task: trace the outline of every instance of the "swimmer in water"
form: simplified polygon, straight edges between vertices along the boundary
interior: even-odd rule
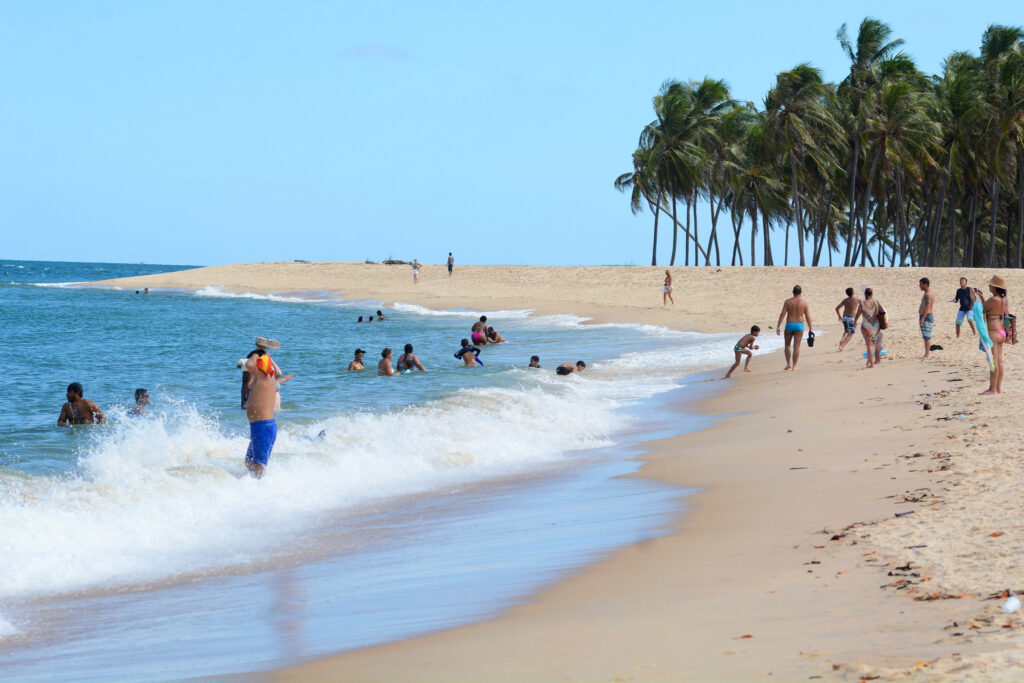
[[[474,344],[485,345],[487,344],[486,330],[487,326],[486,324],[487,320],[487,316],[481,316],[479,320],[472,325],[471,332],[471,339]]]
[[[531,368],[541,368],[540,363],[540,359],[538,355],[533,355],[530,359],[528,367]]]
[[[376,310],[378,322],[379,321],[387,320],[386,319],[384,315],[381,311],[382,310]]]
[[[68,385],[66,392],[67,401],[62,407],[57,424],[59,426],[90,424],[104,424],[106,420],[105,415],[98,405],[91,401],[83,398],[83,389],[81,384],[76,381]]]
[[[361,349],[356,349],[354,353],[354,359],[350,363],[348,367],[348,371],[356,371],[365,369],[363,363],[363,358],[366,352]]]
[[[404,349],[404,353],[397,359],[397,366],[400,371],[412,370],[414,368],[425,372],[425,368],[419,360],[417,355],[413,352],[413,348],[412,344],[405,344]]]
[[[471,346],[469,340],[465,338],[461,340],[461,347],[459,351],[455,352],[454,356],[458,359],[462,360],[467,367],[474,367],[483,364],[478,358],[481,350],[477,347]]]
[[[492,327],[488,327],[486,331],[486,335],[489,343],[495,343],[493,344],[503,343],[506,341],[505,338]]]
[[[391,361],[392,351],[390,348],[384,348],[381,353],[382,358],[378,363],[378,376],[397,376],[399,373],[395,371]]]
[[[581,373],[586,367],[585,361],[580,360],[574,365],[571,363],[566,363],[559,365],[556,369],[556,373],[561,376],[566,376],[575,373]]]
[[[139,416],[147,414],[146,406],[148,406],[150,402],[150,397],[148,391],[142,387],[135,390],[135,405],[128,414],[132,416]]]

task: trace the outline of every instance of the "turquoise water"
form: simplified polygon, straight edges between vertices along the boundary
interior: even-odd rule
[[[19,675],[31,678],[63,661],[80,676],[162,677],[155,670],[187,675],[249,670],[465,622],[518,600],[566,570],[621,544],[649,537],[665,524],[681,492],[617,476],[635,470],[630,448],[646,434],[684,431],[695,423],[658,421],[657,400],[669,391],[687,391],[681,380],[692,372],[729,363],[734,335],[698,335],[645,326],[583,324],[574,316],[529,317],[525,311],[487,312],[509,343],[484,349],[482,368],[466,368],[451,356],[480,311],[437,312],[399,303],[385,309],[388,321],[356,324],[356,316],[376,313],[377,303],[343,301],[313,291],[241,296],[210,287],[197,292],[97,289],[68,284],[175,269],[171,266],[0,262],[6,380],[0,424],[0,653]],[[246,478],[243,461],[249,429],[239,403],[240,371],[234,366],[260,334],[283,343],[273,358],[294,379],[283,385],[278,439],[265,480]],[[356,347],[365,348],[370,368],[386,345],[398,353],[410,342],[429,372],[386,378],[344,371]],[[110,417],[108,425],[55,428],[66,385],[77,380]],[[296,645],[279,633],[291,591],[303,605],[298,630],[318,634]],[[152,397],[149,416],[126,416],[136,387],[147,387]],[[267,604],[247,598],[267,583],[295,587]],[[579,359],[589,363],[586,374],[562,379],[552,371],[556,364]],[[453,574],[436,554],[439,547],[463,569]],[[240,618],[253,621],[245,640],[231,628]],[[543,370],[525,368],[531,354],[540,355]],[[179,647],[153,647],[172,634]],[[327,595],[344,609],[322,609]],[[442,599],[457,584],[459,599]]]

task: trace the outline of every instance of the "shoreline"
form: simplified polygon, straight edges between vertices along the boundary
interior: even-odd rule
[[[700,404],[708,414],[730,414],[705,431],[654,442],[638,475],[703,491],[689,497],[683,514],[668,536],[620,550],[492,620],[395,643],[358,650],[267,673],[273,679],[448,680],[607,680],[616,676],[640,680],[734,680],[769,675],[784,680],[818,676],[844,680],[865,675],[993,678],[1019,666],[1009,652],[1019,644],[1020,615],[997,616],[999,603],[971,597],[917,602],[910,595],[952,594],[968,579],[950,570],[931,578],[929,564],[917,564],[929,543],[902,545],[911,526],[924,534],[970,526],[972,520],[941,502],[926,508],[899,499],[917,514],[894,519],[894,499],[951,480],[970,485],[973,472],[957,472],[958,451],[947,456],[940,471],[912,467],[937,458],[964,426],[922,411],[918,396],[933,395],[935,405],[957,409],[979,402],[973,396],[982,363],[966,339],[954,343],[937,321],[935,340],[957,350],[926,365],[907,359],[919,346],[906,304],[919,273],[951,279],[963,271],[940,269],[867,270],[777,268],[726,274],[721,280],[745,279],[744,288],[767,298],[797,275],[810,299],[817,291],[805,282],[836,281],[843,270],[847,279],[868,278],[891,313],[890,356],[877,371],[861,371],[857,338],[845,354],[834,354],[834,335],[801,357],[801,373],[781,373],[777,353],[754,358],[753,371]],[[538,313],[574,313],[602,322],[648,323],[693,330],[689,320],[703,316],[705,332],[737,326],[735,312],[715,316],[713,306],[683,314],[640,305],[601,306],[569,286],[556,297],[519,298],[506,294],[497,308],[523,307]],[[417,300],[410,287],[401,288],[394,300],[434,307],[449,300],[432,293]],[[495,308],[491,296],[459,298],[459,307]],[[988,420],[997,420],[999,404],[991,400],[974,408]],[[707,279],[728,269],[672,269]],[[750,301],[741,302],[761,316],[776,305]],[[878,280],[898,280],[909,294],[896,294]],[[331,287],[270,287],[273,291],[338,290]],[[807,427],[806,414],[827,415],[828,423]],[[1007,384],[1021,376],[1011,352]],[[817,297],[811,307],[819,321],[829,319]],[[776,280],[771,294],[751,280],[766,278]],[[203,284],[245,288],[243,282],[207,281]],[[645,270],[647,280],[660,269],[632,267],[629,276]],[[1013,580],[981,577],[991,588]],[[581,269],[566,268],[550,276],[563,278]],[[814,325],[835,332],[838,324]],[[990,523],[1008,529],[1008,519]],[[873,426],[866,437],[858,428]],[[1020,556],[1016,546],[1005,556]]]

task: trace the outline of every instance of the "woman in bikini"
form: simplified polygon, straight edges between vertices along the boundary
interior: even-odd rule
[[[880,362],[884,333],[880,328],[878,315],[881,308],[879,303],[873,299],[873,292],[871,288],[865,288],[864,293],[865,299],[860,302],[857,317],[861,317],[861,331],[866,343],[867,368],[873,368],[875,364]]]
[[[1007,288],[1005,279],[999,275],[995,275],[988,282],[990,292],[992,296],[984,302],[983,306],[987,328],[993,344],[992,353],[995,369],[990,374],[990,387],[980,395],[991,395],[1001,393],[1001,385],[1004,373],[1003,354],[1003,345],[1006,340],[1006,332],[1004,326],[1004,317],[1007,312]]]
[[[665,276],[663,292],[663,306],[670,300],[674,306],[674,299],[672,295],[672,292],[674,288],[672,282],[672,277],[669,271],[665,270]]]

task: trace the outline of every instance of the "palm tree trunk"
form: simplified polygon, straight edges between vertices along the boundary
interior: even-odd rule
[[[699,245],[698,220],[698,203],[696,195],[695,195],[692,201],[693,221],[694,249],[694,266],[700,265],[697,251]]]
[[[674,266],[675,259],[676,255],[678,231],[677,226],[678,226],[676,198],[674,194],[672,197],[672,216],[674,225],[673,230],[673,235],[672,248],[670,262],[670,266]]]
[[[848,176],[850,181],[848,198],[849,204],[849,221],[847,237],[846,251],[844,261],[844,267],[849,267],[851,264],[851,244],[854,240],[855,213],[856,195],[856,171],[858,166],[859,156],[859,136],[855,133],[852,146],[851,162]]]
[[[661,193],[659,192],[657,203],[653,208],[654,212],[654,230],[652,256],[652,266],[656,266],[658,232],[659,218],[661,206]]]
[[[774,259],[772,254],[769,231],[770,233],[767,213],[762,212],[764,216],[762,227],[764,249],[763,260],[763,265],[768,266],[774,266]]]
[[[804,241],[805,237],[801,217],[797,178],[796,171],[796,161],[793,155],[790,156],[792,194],[793,212],[793,219],[796,224],[796,232],[799,254],[799,264],[801,267],[805,266],[804,245]]]
[[[873,183],[875,179],[875,174],[881,153],[880,147],[874,156],[864,192],[862,211],[862,235],[863,249],[861,253],[861,267],[865,267],[865,260],[868,256],[867,216],[870,202],[869,197]],[[875,231],[877,235],[877,225]]]
[[[691,218],[690,213],[691,203],[688,197],[685,197],[686,207],[686,238],[684,256],[684,266],[690,266],[690,260],[689,249],[692,235],[691,228]]]
[[[949,251],[949,256],[948,263],[949,267],[954,267],[957,247],[956,238],[956,211],[958,200],[958,196],[957,187],[954,185],[950,202],[949,216],[950,228]]]
[[[791,223],[791,219],[787,219],[784,246],[784,266],[788,266],[789,239]]]
[[[730,208],[730,219],[732,223],[734,234],[734,244],[732,256],[731,265],[735,267],[738,256],[740,266],[743,266],[742,252],[740,245],[740,233],[742,222],[742,215],[739,216],[739,222],[734,208]]]
[[[986,261],[986,267],[992,267],[994,261],[996,238],[997,213],[1000,185],[994,172],[990,181],[990,192],[991,204],[989,249]]]
[[[757,210],[755,207],[751,213],[752,220],[751,237],[750,264],[752,266],[756,266],[756,247],[755,242],[758,224],[757,217]],[[766,258],[762,261],[767,264]]]
[[[1022,268],[1022,248],[1024,248],[1024,149],[1019,148],[1018,153],[1018,182],[1017,205],[1018,233],[1016,253],[1016,268]]]
[[[969,216],[966,222],[970,224],[969,232],[965,235],[966,239],[963,267],[973,267],[974,259],[974,251],[976,227],[976,211],[975,213],[977,194],[977,189],[973,187],[969,209]]]
[[[712,244],[714,245],[716,258],[716,265],[721,266],[721,261],[717,233],[717,224],[724,202],[724,195],[719,199],[716,207],[713,193],[709,197],[709,203],[711,207],[711,217],[712,227],[708,245],[705,251],[708,255],[706,260],[705,265],[710,265],[710,252]]]

